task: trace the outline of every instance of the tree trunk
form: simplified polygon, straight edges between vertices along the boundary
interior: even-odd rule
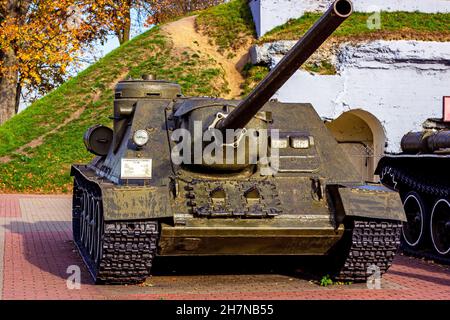
[[[18,60],[14,48],[0,48],[0,60],[2,61],[3,69],[2,73],[0,75],[0,125],[1,125],[16,114],[16,109],[18,106],[17,101],[20,100],[20,92],[17,91],[20,86],[18,76],[19,72],[18,67]],[[26,14],[31,4],[31,0],[9,0],[7,1],[2,1],[1,11],[4,16],[16,19],[19,25],[25,23],[26,18]]]
[[[3,51],[1,55],[3,61],[4,71],[0,80],[0,125],[7,121],[10,118],[15,115],[16,109],[17,90],[18,84],[17,57],[12,49],[8,49]]]
[[[16,115],[19,111],[20,103],[21,99],[22,87],[20,79],[19,79],[17,83],[16,90],[16,94],[15,109],[15,113]]]
[[[123,42],[120,44],[122,44],[130,40],[131,23],[131,21],[129,21],[124,28],[123,33],[123,39],[122,37]]]
[[[131,1],[127,4],[129,5],[128,9],[129,8],[126,13],[126,16],[128,20],[126,24],[120,29],[116,32],[117,34],[120,45],[121,45],[130,40],[131,26]]]

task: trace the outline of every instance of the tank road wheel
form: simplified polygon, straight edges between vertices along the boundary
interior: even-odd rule
[[[159,228],[157,221],[135,221],[105,222],[103,215],[103,205],[100,191],[98,191],[98,187],[80,176],[76,176],[74,182],[73,209],[73,234],[76,245],[92,277],[96,283],[117,284],[133,284],[143,282],[150,274],[153,259],[156,254]]]
[[[102,237],[104,233],[104,224],[100,201],[97,201],[96,205],[95,216],[95,221],[94,226],[95,232],[93,233],[94,237],[93,243],[93,250],[91,254],[94,258],[94,261],[97,265],[102,255]]]
[[[431,237],[434,249],[438,254],[442,256],[446,256],[450,254],[450,202],[445,199],[439,199],[435,204],[432,211],[430,225]]]
[[[405,199],[403,203],[404,209],[406,215],[407,221],[403,223],[402,234],[402,239],[405,246],[411,249],[416,249],[422,246],[426,237],[426,223],[428,215],[427,214],[426,207],[421,197],[418,193],[414,192],[410,192],[404,197]]]
[[[334,278],[339,281],[366,281],[368,277],[379,271],[381,275],[385,273],[391,265],[400,245],[401,233],[401,227],[402,225],[400,221],[365,219],[356,219],[349,222],[349,225],[342,239],[334,249],[332,255],[334,266]]]
[[[74,179],[73,195],[72,208],[72,225],[74,240],[76,244],[81,241],[80,237],[81,233],[80,229],[82,224],[81,219],[81,214],[84,208],[84,193],[82,188],[80,179],[76,177]]]
[[[102,249],[100,245],[103,233],[103,224],[101,220],[101,216],[100,199],[92,199],[91,204],[91,214],[88,221],[88,229],[89,231],[87,236],[89,240],[87,246],[89,254],[91,258],[96,264],[98,261],[100,256],[99,255]]]
[[[83,206],[81,212],[80,220],[81,224],[81,234],[80,236],[82,245],[87,248],[89,244],[89,221],[90,209],[91,205],[90,204],[91,200],[89,195],[85,189],[83,192]]]

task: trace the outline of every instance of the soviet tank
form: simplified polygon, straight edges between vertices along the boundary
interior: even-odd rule
[[[242,101],[203,97],[184,97],[179,85],[147,76],[142,79],[121,81],[115,89],[113,129],[99,125],[89,129],[84,136],[87,149],[98,157],[86,165],[73,165],[71,173],[74,177],[73,200],[73,238],[95,282],[124,284],[141,282],[150,276],[154,256],[234,256],[238,255],[279,256],[329,256],[328,273],[337,279],[352,281],[366,280],[373,269],[383,273],[389,268],[400,244],[402,222],[406,220],[399,194],[383,186],[363,183],[353,166],[311,105],[303,103],[290,104],[270,100],[278,90],[352,12],[352,2],[345,0],[337,0],[261,83]]]
[[[448,169],[450,164],[450,97],[444,97],[444,116],[440,119],[428,119],[423,125],[423,131],[417,132],[410,132],[403,136],[401,143],[402,153],[387,155],[380,160],[376,173],[380,175],[382,182],[388,187],[399,192],[402,199],[407,220],[403,225],[402,234],[402,248],[406,253],[435,260],[439,262],[450,263],[450,173]]]

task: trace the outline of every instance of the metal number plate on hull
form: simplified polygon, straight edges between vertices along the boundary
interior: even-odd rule
[[[152,159],[121,159],[121,179],[152,179]]]

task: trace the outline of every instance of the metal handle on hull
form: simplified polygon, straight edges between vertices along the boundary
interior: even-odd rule
[[[217,129],[222,130],[244,128],[253,117],[288,80],[300,67],[329,37],[353,12],[353,6],[351,1],[347,0],[337,0],[333,4],[327,11],[287,54],[280,62],[240,104],[224,119],[217,125]]]

